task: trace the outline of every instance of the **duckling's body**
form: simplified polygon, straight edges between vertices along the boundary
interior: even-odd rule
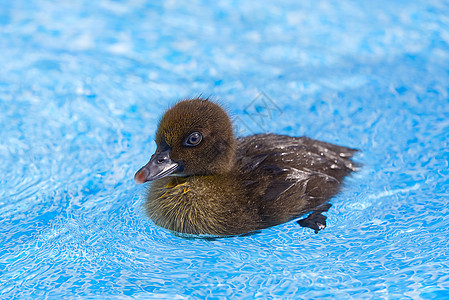
[[[205,234],[221,236],[242,234],[283,223],[315,209],[337,193],[344,177],[354,170],[355,166],[350,159],[356,150],[310,139],[305,137],[293,137],[271,134],[255,135],[234,140],[229,119],[224,111],[215,103],[201,99],[181,101],[167,112],[160,123],[156,139],[159,148],[149,163],[136,174],[136,181],[141,182],[157,179],[150,185],[146,206],[149,217],[158,225],[173,231],[190,234]],[[175,173],[179,176],[167,176]]]
[[[149,191],[146,209],[149,216],[157,225],[180,233],[220,235],[235,235],[259,229],[263,221],[259,214],[255,201],[251,201],[244,193],[243,187],[236,177],[227,174],[164,178],[153,183]]]

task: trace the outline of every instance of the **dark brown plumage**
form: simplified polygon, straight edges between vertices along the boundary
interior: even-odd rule
[[[140,183],[153,180],[148,191],[146,210],[150,218],[158,225],[173,231],[190,234],[204,234],[220,236],[243,234],[285,222],[318,208],[337,193],[344,177],[355,170],[355,165],[350,159],[356,150],[310,139],[305,137],[293,137],[271,134],[263,134],[234,139],[230,120],[225,111],[215,103],[204,99],[183,100],[167,111],[161,120],[156,135],[157,150],[148,164],[136,173],[135,180]],[[326,217],[322,216],[323,220],[310,227],[319,230]]]

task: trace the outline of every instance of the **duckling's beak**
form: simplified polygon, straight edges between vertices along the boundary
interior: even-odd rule
[[[169,155],[170,153],[170,149],[162,149],[157,148],[155,154],[153,154],[149,162],[136,173],[134,179],[137,184],[139,184],[165,177],[175,172],[180,169],[180,164],[170,159]]]

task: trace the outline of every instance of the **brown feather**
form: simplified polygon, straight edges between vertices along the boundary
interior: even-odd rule
[[[194,99],[180,102],[166,112],[160,122],[156,136],[158,146],[164,139],[171,149],[170,157],[175,161],[182,162],[184,169],[180,177],[169,176],[157,180],[150,185],[146,205],[146,213],[158,225],[173,231],[190,234],[235,235],[250,232],[285,222],[311,211],[326,202],[338,192],[343,178],[356,169],[356,165],[351,159],[356,150],[310,139],[305,137],[293,137],[271,134],[255,135],[234,140],[231,123],[225,111],[218,105],[206,99]],[[195,147],[184,147],[183,143],[187,136],[194,131],[200,131],[204,137],[202,143]]]

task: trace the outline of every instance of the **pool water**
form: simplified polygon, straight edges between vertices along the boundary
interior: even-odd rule
[[[116,1],[78,1],[20,0],[3,2],[0,7],[0,255],[0,298],[150,298],[174,299],[359,298],[449,298],[449,7],[448,1],[349,1],[176,1],[152,2],[140,0]],[[248,236],[211,240],[182,238],[154,225],[144,214],[145,187],[134,184],[133,176],[155,150],[154,135],[158,120],[166,108],[180,99],[201,95],[220,101],[232,115],[236,131],[241,135],[267,131],[295,136],[306,136],[360,149],[355,159],[364,166],[345,181],[342,191],[331,200],[326,229],[317,234],[293,221]]]

